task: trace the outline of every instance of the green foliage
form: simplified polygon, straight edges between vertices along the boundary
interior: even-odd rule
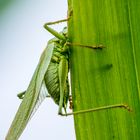
[[[15,2],[16,1],[6,0],[0,0],[0,14],[4,11],[2,10],[6,10],[7,7],[11,4]]]
[[[76,136],[77,140],[125,140],[138,140],[140,137],[140,109],[140,62],[139,58],[140,46],[140,25],[139,27],[140,19],[140,2],[137,0],[130,1],[130,0],[69,0],[68,2],[69,10],[72,9],[73,13],[72,19],[68,22],[69,36],[71,41],[77,43],[89,45],[96,45],[103,44],[106,48],[99,50],[94,50],[75,46],[71,47],[71,60],[70,65],[71,71],[72,91],[74,110],[75,111],[114,104],[123,103],[128,104],[132,108],[133,112],[129,112],[121,108],[107,110],[90,113],[75,115],[74,117]]]

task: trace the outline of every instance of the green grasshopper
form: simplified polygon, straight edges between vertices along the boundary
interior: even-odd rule
[[[58,114],[63,116],[74,115],[88,112],[106,109],[112,108],[121,107],[128,109],[128,106],[123,104],[119,104],[111,105],[95,108],[68,113],[66,112],[66,108],[69,97],[69,84],[68,80],[69,64],[69,47],[73,45],[76,46],[74,45],[96,49],[100,49],[104,46],[91,46],[78,44],[74,43],[70,43],[68,38],[67,35],[67,28],[65,27],[62,32],[58,33],[58,32],[49,27],[49,25],[69,20],[69,18],[67,19],[61,20],[54,22],[45,23],[44,28],[56,37],[50,40],[49,41],[47,47],[46,47],[41,56],[40,60],[31,80],[29,85],[26,91],[22,93],[18,94],[19,98],[23,98],[18,110],[13,121],[6,137],[6,140],[17,140],[20,136],[25,128],[28,122],[31,118],[41,103],[48,95],[49,92],[49,94],[57,105],[59,106],[58,113]],[[61,112],[64,107],[65,113]],[[48,89],[48,94],[47,92]]]

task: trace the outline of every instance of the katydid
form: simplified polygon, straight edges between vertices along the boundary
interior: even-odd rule
[[[54,22],[47,23],[44,25],[45,29],[46,29],[56,37],[52,39],[51,39],[42,54],[38,65],[34,73],[30,83],[26,91],[19,94],[19,98],[23,98],[22,103],[21,103],[14,119],[6,137],[6,140],[16,140],[18,139],[25,128],[28,122],[37,109],[41,102],[48,96],[48,92],[49,94],[57,105],[59,106],[58,113],[60,115],[65,116],[79,114],[94,111],[112,108],[122,107],[127,109],[129,110],[128,106],[123,104],[118,104],[105,106],[96,108],[78,111],[70,113],[66,112],[67,103],[69,98],[69,83],[68,79],[69,65],[69,47],[73,45],[74,45],[96,49],[104,47],[102,46],[93,46],[83,45],[76,43],[70,43],[67,36],[67,28],[65,27],[62,32],[59,33],[48,26],[49,25],[61,22],[67,21],[69,19],[64,19],[66,20],[61,20]],[[62,108],[64,108],[65,112],[66,113],[62,113]]]

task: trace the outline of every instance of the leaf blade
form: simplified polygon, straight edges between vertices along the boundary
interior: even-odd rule
[[[128,140],[135,139],[135,140],[139,139],[140,135],[138,131],[140,126],[139,115],[140,115],[139,110],[140,104],[139,97],[140,93],[139,88],[139,59],[139,55],[137,50],[139,50],[139,43],[134,42],[134,49],[132,43],[133,39],[139,41],[139,28],[138,24],[140,20],[140,16],[137,14],[139,7],[136,1],[115,0],[113,1],[105,0],[107,1],[99,0],[90,0],[86,1],[82,0],[81,1],[75,0],[73,1],[69,0],[69,7],[73,9],[73,16],[69,24],[69,36],[71,41],[75,43],[79,43],[87,45],[96,45],[103,44],[106,48],[101,51],[99,50],[89,50],[74,46],[71,49],[71,72],[72,90],[74,106],[75,111],[112,104],[123,103],[128,104],[132,108],[135,113],[133,115],[125,110],[119,109],[115,109],[80,115],[74,116],[76,136],[77,140],[81,140],[90,139],[100,140],[104,139],[106,140],[119,139]],[[133,36],[132,33],[132,29],[130,29],[130,23],[134,25],[132,25],[133,31]],[[135,28],[138,28],[136,33]],[[133,56],[135,52],[137,55]],[[130,22],[130,16],[132,21]],[[128,8],[130,10],[128,13]]]

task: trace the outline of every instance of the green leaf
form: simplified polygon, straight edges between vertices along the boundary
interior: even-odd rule
[[[140,131],[140,62],[139,58],[140,46],[140,28],[139,24],[140,22],[140,4],[138,0],[86,0],[68,0],[68,8],[73,10],[73,14],[68,24],[70,42],[88,45],[99,45],[101,44],[107,48],[100,50],[94,50],[75,46],[71,47],[71,59],[70,63],[72,87],[72,94],[74,107],[74,111],[77,111],[91,108],[121,103],[129,105],[133,111],[130,112],[122,108],[118,108],[76,115],[74,116],[75,130],[77,140],[125,140],[139,140],[140,136],[139,129]]]

